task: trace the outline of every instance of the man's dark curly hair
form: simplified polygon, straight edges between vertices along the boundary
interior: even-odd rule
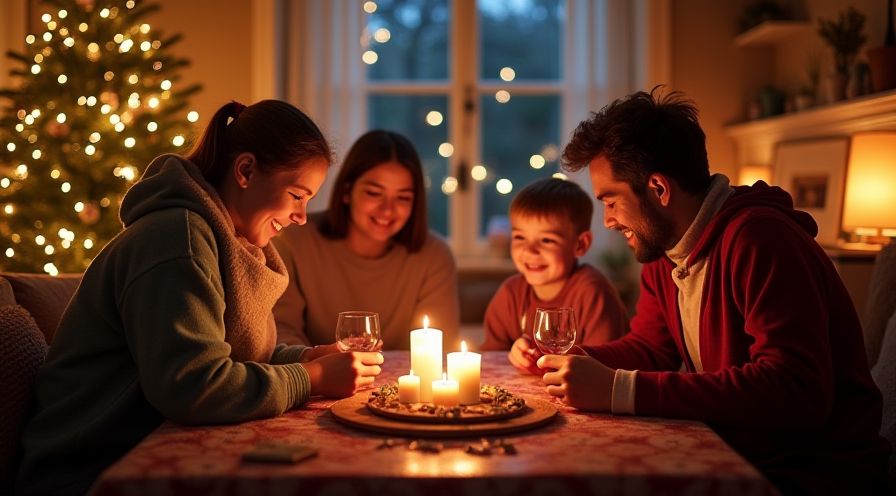
[[[676,91],[661,95],[662,86],[657,86],[649,93],[641,91],[610,103],[577,127],[570,142],[565,147],[562,158],[563,168],[574,172],[588,166],[595,157],[602,155],[610,162],[615,179],[628,183],[636,194],[643,197],[649,175],[659,173],[675,180],[685,192],[696,194],[709,188],[710,179],[704,133],[698,122],[698,111],[694,103]]]

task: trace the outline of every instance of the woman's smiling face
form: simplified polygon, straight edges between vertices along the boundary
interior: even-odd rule
[[[306,161],[292,169],[263,172],[255,168],[248,177],[235,212],[231,210],[233,222],[237,233],[256,246],[264,247],[286,227],[293,223],[301,225],[305,223],[307,218],[307,203],[318,191],[326,176],[329,163],[325,158],[320,157]]]
[[[373,242],[375,244],[388,243],[407,223],[413,210],[415,193],[412,176],[406,167],[394,161],[379,164],[368,170],[355,181],[344,201],[349,204],[351,218],[349,227],[350,235]]]

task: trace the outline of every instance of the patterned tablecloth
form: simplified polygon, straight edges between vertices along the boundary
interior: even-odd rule
[[[327,410],[334,400],[316,399],[277,418],[223,426],[187,427],[167,422],[101,475],[94,489],[95,495],[188,494],[304,495],[315,494],[351,495],[356,494],[497,494],[504,495],[617,494],[758,495],[775,493],[775,489],[761,474],[702,423],[675,420],[583,413],[558,403],[559,417],[547,426],[503,438],[517,448],[517,455],[478,456],[465,453],[462,448],[474,440],[446,441],[446,448],[435,454],[398,447],[377,449],[387,437],[343,426]],[[509,365],[504,352],[492,352],[483,354],[482,384],[497,384],[517,392],[547,399],[540,377],[519,374]],[[318,456],[293,465],[242,463],[240,455],[259,443],[271,440],[311,445],[320,450]],[[386,361],[378,385],[408,372],[408,352],[385,352]]]

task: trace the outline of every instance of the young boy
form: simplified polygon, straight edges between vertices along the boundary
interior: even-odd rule
[[[534,315],[538,307],[572,307],[578,323],[576,345],[602,344],[622,336],[627,328],[626,312],[617,291],[599,271],[590,265],[578,263],[577,258],[585,254],[592,242],[590,227],[593,209],[592,199],[572,181],[550,178],[532,183],[520,191],[511,203],[510,218],[512,231],[511,257],[519,273],[506,279],[489,304],[484,317],[485,339],[481,350],[510,350],[509,360],[517,369],[537,375],[545,373],[534,364],[541,355],[532,338]]]

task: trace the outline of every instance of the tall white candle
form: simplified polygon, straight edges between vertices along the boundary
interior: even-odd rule
[[[420,377],[414,374],[414,370],[411,370],[409,375],[403,375],[398,378],[398,394],[400,403],[416,403],[420,402]]]
[[[413,330],[410,334],[411,368],[420,378],[420,402],[432,402],[432,382],[438,380],[443,370],[442,361],[442,330],[429,328],[429,317],[424,316],[422,329]]]
[[[460,404],[465,405],[478,404],[480,400],[481,355],[477,353],[468,352],[465,341],[462,341],[461,352],[455,352],[447,354],[447,374],[448,378],[457,381],[459,385],[459,400]]]
[[[436,405],[451,407],[458,405],[459,395],[459,386],[457,381],[448,379],[443,372],[442,380],[437,380],[432,382],[432,402]]]

